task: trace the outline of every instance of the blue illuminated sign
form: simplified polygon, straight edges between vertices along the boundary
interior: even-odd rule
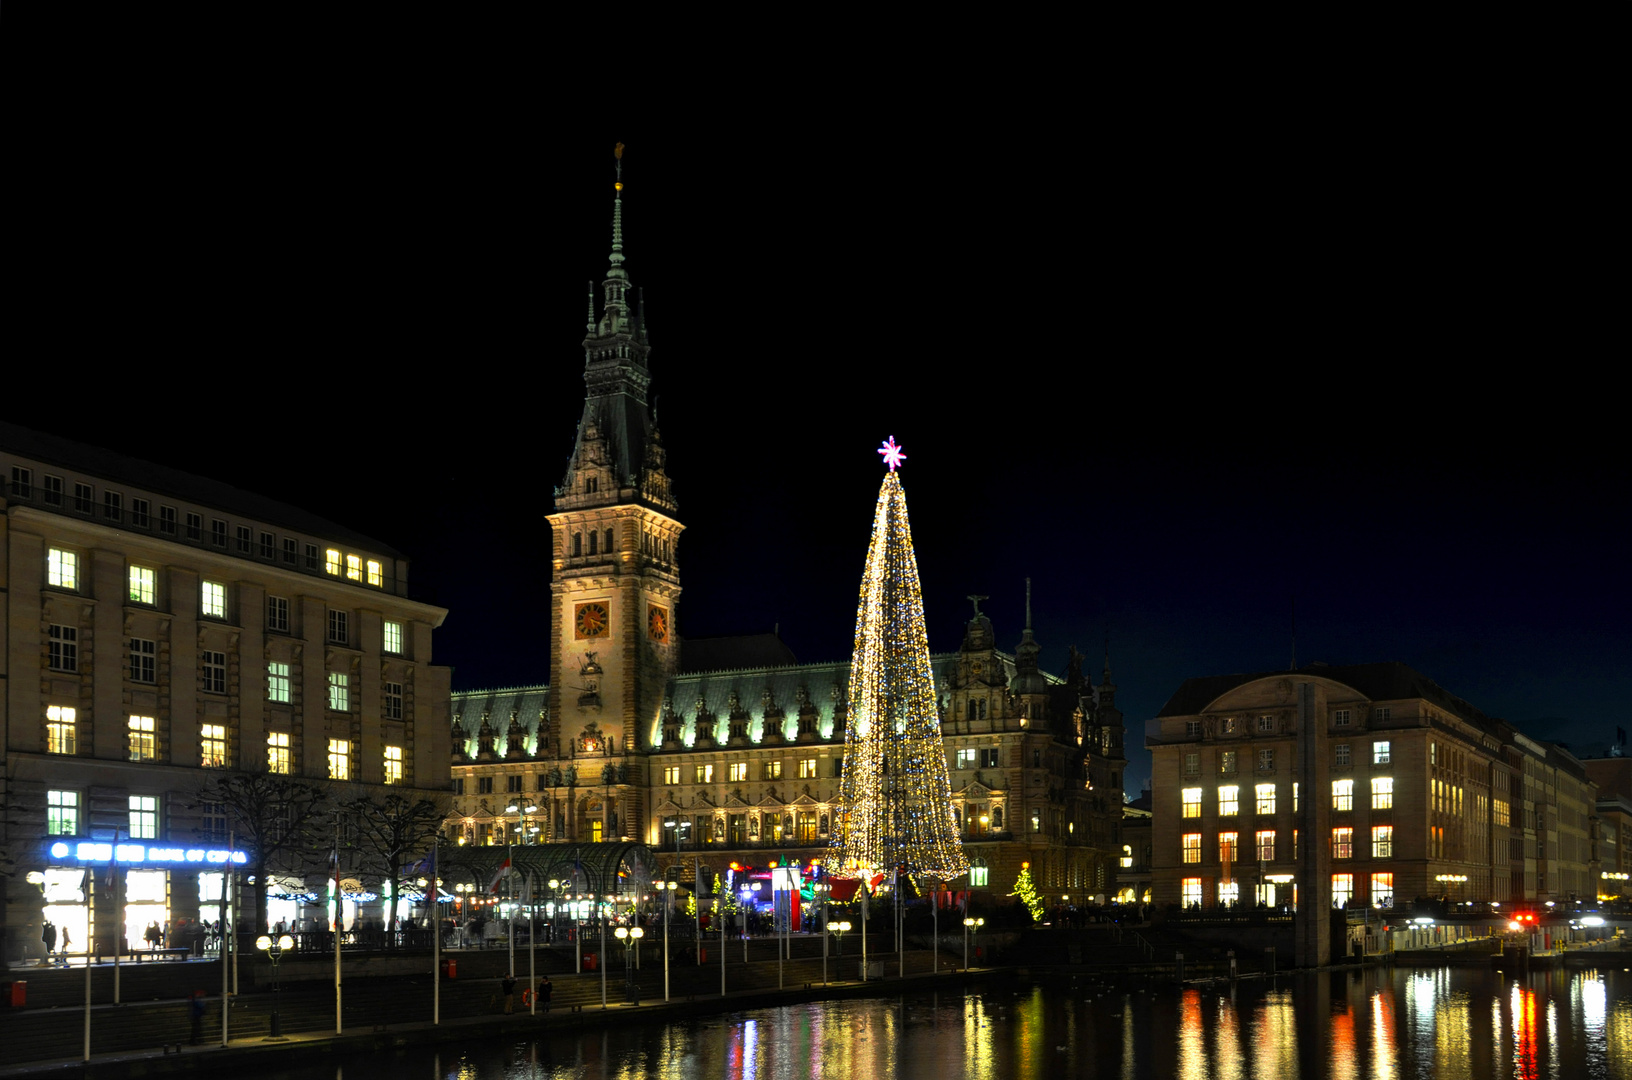
[[[135,842],[114,843],[82,841],[71,844],[60,841],[52,844],[49,850],[52,858],[85,864],[147,865],[158,866],[183,865],[247,865],[247,852],[222,849],[177,847],[158,844],[149,845]]]

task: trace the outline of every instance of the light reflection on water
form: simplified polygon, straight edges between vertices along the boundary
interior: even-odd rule
[[[1472,969],[1381,969],[1303,974],[1182,989],[1163,979],[1098,980],[1081,977],[1044,985],[1004,984],[902,996],[820,1002],[649,1025],[626,1024],[522,1042],[416,1051],[349,1062],[354,1076],[430,1077],[434,1080],[563,1080],[593,1077],[675,1080],[793,1080],[845,1076],[901,1077],[905,1080],[1052,1080],[1063,1077],[1229,1080],[1632,1080],[1632,973],[1619,969],[1540,972],[1519,979]],[[344,1080],[338,1068],[278,1072],[294,1080]]]

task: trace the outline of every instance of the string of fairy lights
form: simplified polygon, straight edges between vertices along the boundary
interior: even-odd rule
[[[912,876],[950,881],[969,870],[953,815],[918,573],[903,489],[895,470],[904,455],[891,439],[879,452],[890,467],[879,492],[859,601],[849,687],[848,719],[833,856],[842,873],[904,868]]]

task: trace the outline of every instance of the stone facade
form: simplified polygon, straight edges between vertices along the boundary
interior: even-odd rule
[[[1598,876],[1593,814],[1597,791],[1582,764],[1559,746],[1542,743],[1489,716],[1402,664],[1370,664],[1187,680],[1158,716],[1159,731],[1146,740],[1153,754],[1153,900],[1159,905],[1212,906],[1222,901],[1282,903],[1292,900],[1321,909],[1344,903],[1382,907],[1420,897],[1511,902],[1591,898]]]
[[[62,924],[94,930],[97,947],[110,952],[117,919],[110,894],[66,881],[93,864],[53,853],[87,842],[147,841],[150,847],[183,850],[226,846],[225,829],[197,799],[198,790],[221,771],[278,772],[325,782],[338,761],[351,785],[397,785],[413,797],[447,791],[449,671],[431,664],[432,633],[447,612],[408,599],[406,556],[308,513],[217,483],[9,425],[0,425],[0,606],[6,629],[0,723],[4,736],[3,841],[18,864],[7,914],[8,936],[32,926],[34,935],[17,946],[38,951],[41,893],[23,882],[35,872]],[[169,868],[139,882],[144,914],[165,923],[200,917],[199,875]]]

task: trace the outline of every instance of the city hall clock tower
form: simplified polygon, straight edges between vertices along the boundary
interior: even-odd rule
[[[679,659],[674,623],[680,588],[676,551],[681,530],[660,437],[647,403],[649,344],[642,309],[631,305],[631,284],[623,266],[621,152],[619,144],[609,271],[601,286],[601,313],[597,320],[593,284],[590,288],[584,374],[586,395],[574,449],[549,516],[552,539],[550,702],[547,742],[541,738],[540,752],[572,763],[578,785],[609,794],[615,813],[585,816],[599,824],[603,839],[640,835],[641,808],[628,804],[646,786],[641,753],[654,745],[666,685]]]

